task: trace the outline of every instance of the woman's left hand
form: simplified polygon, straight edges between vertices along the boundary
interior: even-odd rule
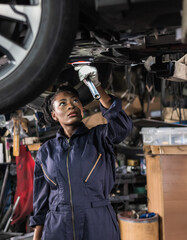
[[[79,65],[75,67],[75,70],[78,71],[79,76],[80,80],[85,82],[85,84],[87,83],[83,80],[88,80],[92,81],[96,88],[97,87],[101,85],[101,84],[98,78],[98,73],[96,68],[92,66],[84,65]]]

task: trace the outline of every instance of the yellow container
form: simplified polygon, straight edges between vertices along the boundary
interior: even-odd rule
[[[138,159],[128,159],[127,161],[127,165],[130,166],[139,166],[140,164]]]
[[[122,212],[122,213],[117,214],[119,223],[121,238],[121,240],[159,240],[159,232],[158,215],[153,216],[155,217],[140,219],[134,219],[129,217],[133,214],[130,212]]]

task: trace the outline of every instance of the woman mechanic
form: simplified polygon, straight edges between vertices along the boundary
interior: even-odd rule
[[[100,95],[100,107],[103,115],[107,120],[107,124],[99,125],[89,130],[85,126],[82,122],[83,112],[83,107],[81,103],[77,92],[73,89],[69,87],[65,87],[58,90],[48,101],[46,106],[45,117],[50,118],[60,123],[61,127],[54,138],[44,143],[38,151],[35,163],[34,184],[34,203],[33,201],[34,213],[30,220],[30,226],[35,227],[34,240],[101,240],[105,239],[110,240],[120,240],[120,234],[116,216],[109,200],[109,195],[115,182],[115,158],[113,150],[113,144],[119,143],[126,138],[132,128],[132,121],[122,109],[120,100],[105,93],[100,84],[96,68],[89,66],[82,66],[79,71],[79,76],[82,81],[88,77],[96,87]]]

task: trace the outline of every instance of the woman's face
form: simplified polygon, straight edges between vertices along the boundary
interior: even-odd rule
[[[78,97],[72,93],[67,91],[68,92],[61,92],[57,95],[53,101],[53,110],[51,114],[54,120],[59,122],[64,129],[65,126],[76,125],[82,120],[83,116],[83,107]]]

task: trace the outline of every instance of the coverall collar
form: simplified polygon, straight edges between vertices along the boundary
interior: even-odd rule
[[[79,126],[74,133],[71,138],[75,135],[78,135],[83,134],[89,131],[89,129],[85,126],[83,122],[81,122]],[[64,133],[64,131],[62,127],[57,131],[56,135],[56,139],[59,140],[61,138],[67,138]]]

